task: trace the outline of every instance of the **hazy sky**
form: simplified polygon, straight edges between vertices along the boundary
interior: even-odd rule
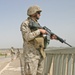
[[[51,29],[52,33],[53,32],[62,38],[66,40],[66,42],[67,42],[73,46],[75,47],[75,0],[0,0],[0,48],[8,48],[12,46],[15,47],[22,47],[22,43],[23,43],[21,34],[20,30],[20,26],[22,22],[23,21],[28,17],[27,15],[27,11],[28,7],[30,7],[32,5],[36,5],[40,6],[43,12],[41,14],[41,18],[40,16],[39,22],[42,26],[46,26]],[[62,46],[61,47],[65,46],[69,47],[68,46],[59,42],[60,41],[51,40],[50,43],[49,47],[50,46],[54,46],[58,47]]]

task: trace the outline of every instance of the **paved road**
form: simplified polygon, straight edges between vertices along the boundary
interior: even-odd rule
[[[19,58],[15,59],[12,61],[4,59],[7,61],[3,61],[1,62],[0,60],[0,75],[21,75],[20,60],[18,59]]]

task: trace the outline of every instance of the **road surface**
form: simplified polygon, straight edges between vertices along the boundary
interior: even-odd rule
[[[20,62],[19,58],[15,59],[12,61],[11,62],[11,58],[5,58],[1,59],[0,57],[0,75],[21,75],[21,73]]]

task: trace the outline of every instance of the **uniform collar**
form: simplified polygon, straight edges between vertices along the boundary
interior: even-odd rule
[[[38,21],[33,19],[34,18],[28,17],[28,20],[32,20],[37,23],[38,23]]]

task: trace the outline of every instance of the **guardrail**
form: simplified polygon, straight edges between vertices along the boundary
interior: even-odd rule
[[[44,75],[75,75],[75,48],[73,47],[71,48],[61,48],[55,49],[57,48],[50,49],[50,48],[45,50],[47,55],[46,59],[45,60],[45,66],[44,71]]]

